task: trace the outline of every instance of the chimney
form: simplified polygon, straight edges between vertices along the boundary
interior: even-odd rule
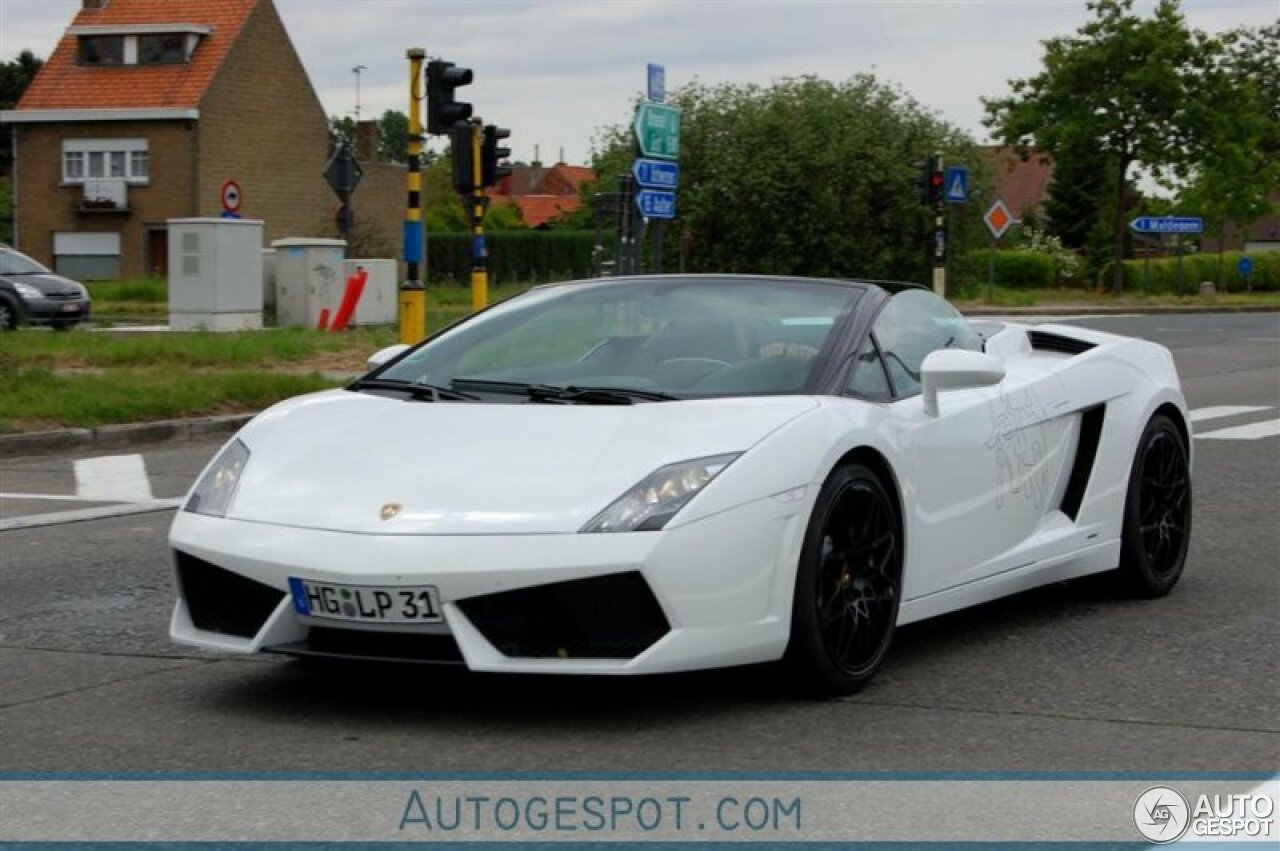
[[[378,140],[378,125],[376,121],[370,120],[361,120],[356,126],[354,142],[354,156],[359,161],[368,162],[377,160]]]
[[[83,10],[101,10],[106,8],[110,0],[83,0]]]

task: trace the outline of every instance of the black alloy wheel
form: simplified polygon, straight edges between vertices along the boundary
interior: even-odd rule
[[[1143,597],[1158,597],[1168,593],[1176,584],[1184,569],[1190,539],[1192,516],[1192,491],[1188,451],[1181,433],[1167,415],[1156,414],[1147,425],[1139,442],[1131,470],[1125,507],[1119,575],[1126,590]]]
[[[810,521],[798,570],[787,662],[806,690],[826,694],[850,694],[859,691],[870,680],[886,656],[895,628],[901,596],[903,547],[899,510],[877,473],[858,463],[839,467],[823,486]]]

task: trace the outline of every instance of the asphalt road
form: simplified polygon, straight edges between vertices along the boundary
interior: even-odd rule
[[[1189,564],[1181,585],[1166,600],[1138,602],[1116,598],[1095,580],[1059,585],[903,629],[886,667],[866,693],[848,700],[798,701],[771,684],[768,670],[752,669],[632,680],[490,677],[415,667],[314,668],[275,658],[225,659],[173,647],[165,635],[174,592],[165,546],[169,510],[0,532],[0,770],[875,770],[1118,770],[1129,771],[1276,770],[1280,765],[1280,528],[1276,521],[1280,475],[1280,314],[1133,317],[1085,320],[1088,325],[1158,340],[1174,350],[1192,408],[1208,418],[1196,424],[1196,519]],[[179,495],[216,447],[192,445],[145,450],[145,480],[87,456],[0,461],[0,527],[37,514],[56,522],[74,512]]]

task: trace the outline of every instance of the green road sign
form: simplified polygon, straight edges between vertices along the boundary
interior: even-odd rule
[[[676,160],[679,156],[680,128],[680,110],[674,106],[644,101],[638,106],[633,126],[634,133],[643,157]]]

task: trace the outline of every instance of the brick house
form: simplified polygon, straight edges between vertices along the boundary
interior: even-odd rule
[[[83,0],[83,6],[15,109],[0,114],[15,143],[15,246],[70,276],[91,279],[166,273],[168,248],[165,221],[171,218],[220,215],[223,182],[235,179],[243,191],[242,216],[265,220],[266,239],[312,234],[326,227],[335,202],[321,176],[329,153],[328,120],[271,0]]]
[[[595,173],[590,167],[570,165],[560,162],[548,168],[535,160],[532,164],[512,166],[512,173],[504,179],[489,193],[493,203],[513,205],[519,209],[525,224],[532,229],[542,228],[551,222],[581,208],[580,186],[595,179]]]
[[[995,180],[996,195],[1002,198],[1013,215],[1019,220],[1032,216],[1043,220],[1045,200],[1049,197],[1053,174],[1053,162],[1048,156],[1033,151],[1026,160],[1013,147],[987,146],[980,150]]]

